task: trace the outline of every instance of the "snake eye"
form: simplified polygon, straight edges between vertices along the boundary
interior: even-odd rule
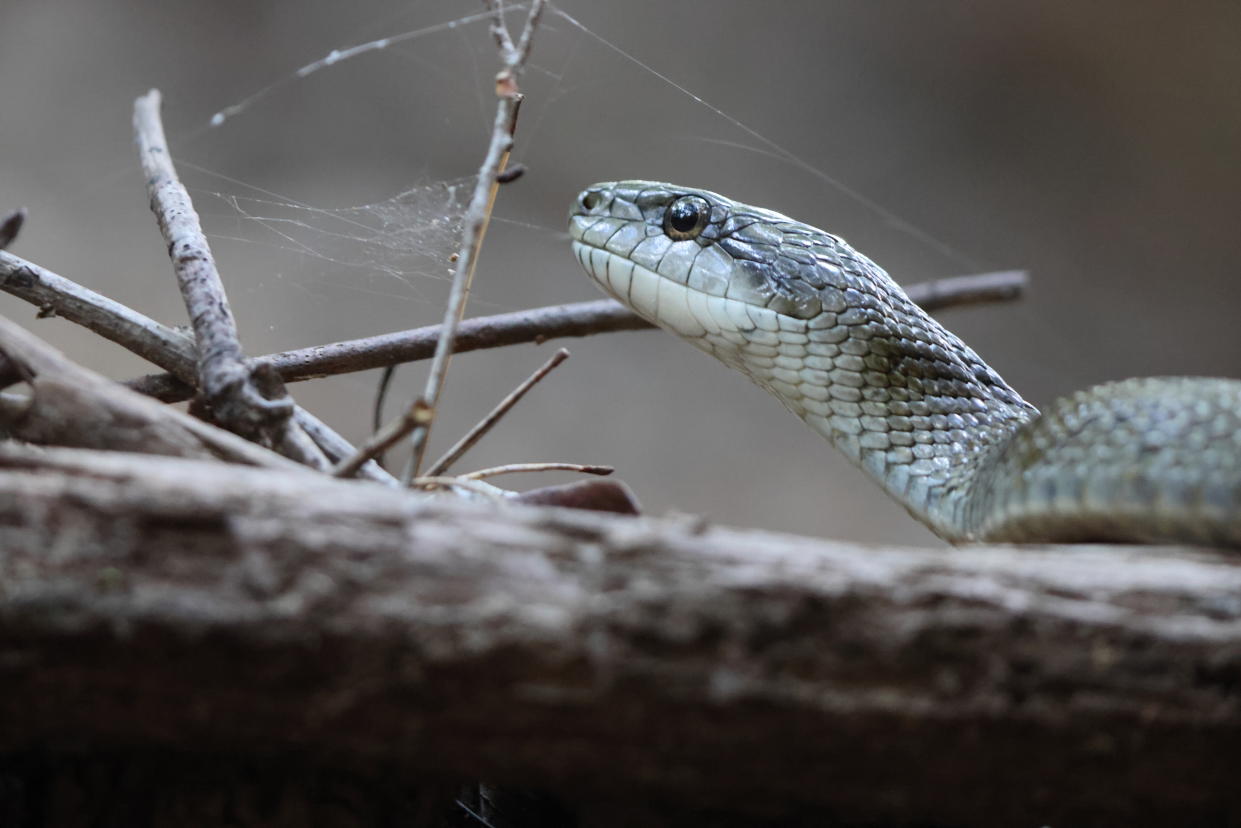
[[[679,198],[671,204],[665,212],[664,223],[665,233],[674,240],[684,240],[696,238],[707,225],[711,208],[703,198],[691,195]]]
[[[589,190],[580,197],[580,202],[583,208],[588,211],[597,206],[601,200],[601,194],[596,190]]]

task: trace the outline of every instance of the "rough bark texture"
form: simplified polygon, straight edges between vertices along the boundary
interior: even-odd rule
[[[203,790],[223,767],[249,781],[271,766],[309,781],[330,772],[387,780],[479,779],[551,790],[578,806],[586,824],[772,823],[922,825],[1222,825],[1241,818],[1241,558],[1207,551],[1116,547],[913,549],[877,548],[567,510],[478,506],[416,497],[378,485],[188,460],[8,446],[0,449],[0,751],[7,766],[84,757],[143,757],[142,781],[213,759]],[[0,803],[57,801],[27,788]],[[376,800],[402,821],[418,809]]]

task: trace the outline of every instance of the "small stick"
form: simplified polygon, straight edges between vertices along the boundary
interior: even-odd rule
[[[470,480],[458,477],[440,477],[425,476],[414,479],[413,487],[436,488],[461,488],[487,497],[496,500],[506,500],[509,494],[504,490],[482,481]]]
[[[457,330],[463,316],[481,245],[487,229],[499,184],[497,178],[506,166],[512,147],[522,96],[516,84],[529,54],[533,32],[542,14],[545,0],[533,0],[519,46],[514,47],[504,22],[502,8],[495,0],[488,0],[487,5],[492,14],[492,29],[497,38],[504,66],[496,78],[497,107],[489,148],[479,171],[478,179],[465,218],[465,227],[442,329],[422,396],[413,405],[420,402],[430,410],[431,419],[415,428],[411,436],[412,457],[401,477],[407,486],[418,474],[454,347]]]
[[[396,444],[416,428],[429,422],[431,418],[430,409],[419,398],[402,415],[375,432],[355,453],[337,464],[331,471],[332,475],[338,477],[350,477],[368,461],[378,456]]]
[[[530,9],[525,25],[515,48],[515,52],[507,62],[512,66],[524,66],[529,56],[532,46],[533,35],[541,20],[545,7],[543,0],[535,0]]]
[[[328,462],[321,452],[304,436],[287,433],[298,426],[290,421],[294,407],[277,373],[261,363],[252,366],[246,362],[224,287],[188,192],[178,178],[168,149],[160,114],[160,91],[153,89],[135,101],[133,122],[151,206],[165,239],[195,335],[197,347],[199,384],[216,420],[245,437],[260,437],[308,465],[326,469]]]
[[[1027,271],[1012,270],[943,278],[909,286],[906,290],[908,297],[925,310],[929,312],[946,308],[968,305],[1007,301],[1019,298],[1029,283]]]
[[[192,397],[196,378],[194,342],[184,333],[164,325],[137,311],[27,260],[0,250],[0,289],[51,313],[90,330],[170,372],[168,377],[190,391],[182,399]],[[300,427],[332,457],[345,457],[354,453],[354,447],[339,434],[299,406],[294,415]],[[368,463],[362,472],[370,479],[392,485],[397,481],[375,463]]]
[[[0,289],[37,307],[88,329],[153,363],[181,380],[188,380],[191,390],[182,400],[193,396],[195,354],[193,341],[182,332],[162,324],[124,305],[29,261],[5,251],[0,251]]]
[[[453,353],[459,353],[566,337],[582,337],[602,333],[649,329],[655,327],[614,300],[604,299],[525,310],[464,320],[460,323]],[[435,325],[267,355],[259,358],[273,365],[287,383],[327,376],[386,367],[431,357],[443,326]],[[909,298],[929,312],[969,304],[1009,301],[1019,298],[1028,285],[1028,275],[1023,271],[1006,271],[948,278],[914,284],[905,288]],[[194,391],[167,374],[142,376],[129,381],[130,388],[168,402],[188,399]],[[9,289],[3,285],[3,256],[0,252],[0,288]]]
[[[570,354],[567,349],[561,348],[541,367],[511,392],[482,420],[469,431],[427,470],[427,476],[440,476],[490,431],[508,411],[520,401],[528,391],[568,358]]]
[[[466,226],[443,322],[423,394],[412,405],[422,404],[431,411],[432,417],[412,431],[412,455],[402,476],[402,481],[406,486],[418,475],[438,402],[444,386],[459,324],[463,316],[479,253],[490,219],[498,187],[497,176],[504,168],[511,150],[521,96],[515,93],[502,99],[497,109],[492,141],[479,173],[478,182],[465,218]]]
[[[18,235],[27,217],[27,212],[25,208],[19,208],[0,220],[0,251],[11,245]]]
[[[612,474],[616,470],[612,466],[548,462],[533,462],[529,463],[516,463],[487,468],[460,475],[454,479],[471,480],[480,480],[485,478],[504,474],[513,473],[556,471],[569,471],[587,474],[604,476]]]

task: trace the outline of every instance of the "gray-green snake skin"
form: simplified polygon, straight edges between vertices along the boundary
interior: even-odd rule
[[[1041,415],[966,345],[916,306],[883,270],[840,238],[771,211],[741,204],[711,192],[644,180],[600,183],[580,193],[570,213],[574,254],[599,286],[646,319],[678,335],[748,376],[836,446],[935,533],[950,541],[1182,542],[1241,547],[1241,381],[1203,378],[1137,379],[1097,386],[1055,401]]]

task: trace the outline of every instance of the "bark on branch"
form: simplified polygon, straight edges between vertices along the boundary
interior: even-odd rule
[[[616,824],[660,824],[647,812],[727,815],[745,825],[760,817],[817,824],[1223,824],[1241,811],[1235,773],[1241,750],[1241,560],[1219,552],[1124,547],[895,549],[578,512],[419,499],[385,486],[190,460],[6,446],[0,454],[0,754],[42,746],[62,754],[175,749],[240,756],[295,754],[321,766],[460,776],[542,787],[608,814]]]

